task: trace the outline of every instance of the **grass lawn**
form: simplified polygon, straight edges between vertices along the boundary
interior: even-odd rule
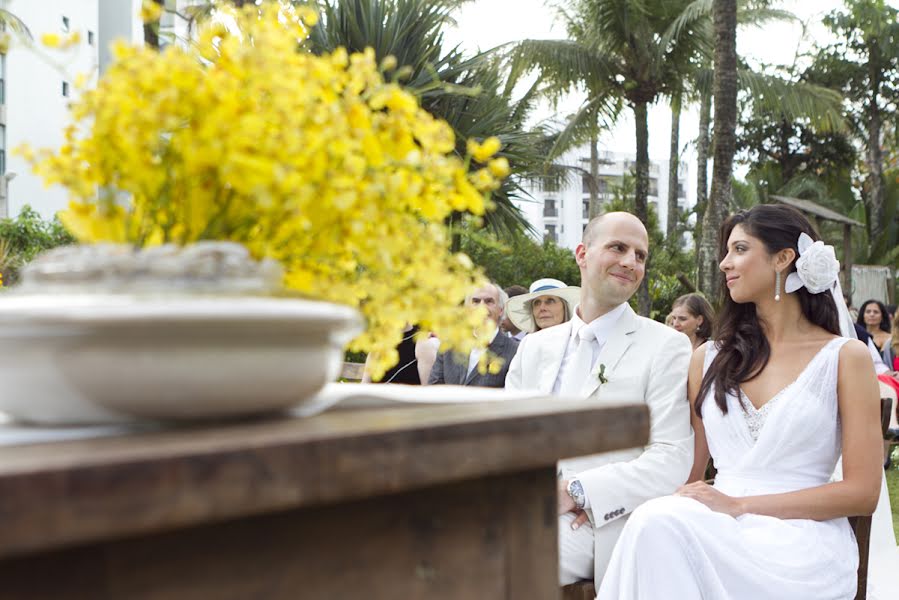
[[[899,540],[899,469],[891,468],[886,473],[887,485],[889,493],[892,511],[893,522],[894,530]]]

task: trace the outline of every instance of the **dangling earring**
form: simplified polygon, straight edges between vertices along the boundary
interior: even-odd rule
[[[775,302],[779,302],[781,298],[780,292],[781,286],[781,274],[778,270],[776,273],[775,292]]]

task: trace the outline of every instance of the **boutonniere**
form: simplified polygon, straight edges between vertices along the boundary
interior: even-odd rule
[[[605,364],[600,364],[595,374],[599,381],[600,385],[608,383],[608,379],[605,374]]]

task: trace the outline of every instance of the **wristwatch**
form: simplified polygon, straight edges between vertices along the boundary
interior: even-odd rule
[[[577,479],[573,479],[568,482],[567,488],[567,492],[574,502],[577,509],[579,510],[583,510],[586,502],[586,496],[581,482]]]

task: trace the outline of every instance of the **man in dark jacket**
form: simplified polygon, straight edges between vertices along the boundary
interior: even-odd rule
[[[517,350],[520,341],[502,334],[499,329],[499,323],[503,314],[507,297],[501,288],[492,283],[475,291],[468,297],[467,302],[470,306],[482,305],[487,309],[489,318],[495,325],[488,351],[504,360],[500,373],[493,374],[487,373],[483,374],[479,373],[478,364],[482,351],[477,349],[472,351],[467,358],[448,352],[439,352],[427,384],[447,384],[502,388],[505,384],[505,380],[509,365]]]

